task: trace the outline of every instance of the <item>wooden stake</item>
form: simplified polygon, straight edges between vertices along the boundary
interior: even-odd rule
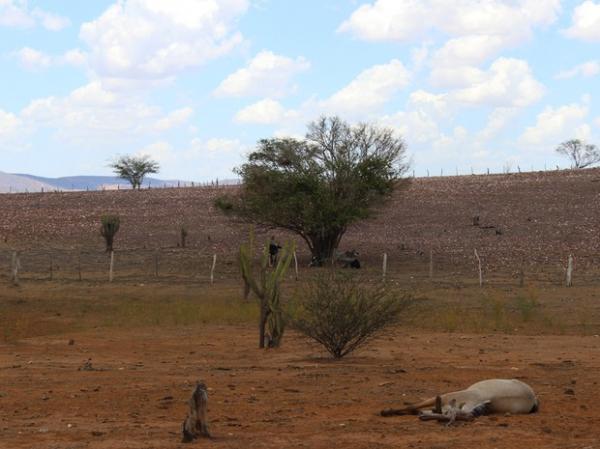
[[[295,273],[295,279],[297,282],[299,277],[298,274],[298,264],[296,251],[294,251],[293,254],[294,261]]]
[[[217,259],[217,254],[214,254],[213,256],[213,260],[211,269],[210,274],[210,280],[211,286],[214,282],[214,273],[216,265]]]
[[[483,280],[482,269],[481,260],[476,249],[474,251],[475,257],[476,257],[478,261],[479,279],[479,286],[482,287],[483,285]]]
[[[187,443],[191,442],[200,437],[210,438],[211,436],[208,429],[207,408],[208,395],[206,385],[200,381],[197,384],[188,403],[190,409],[182,425],[182,434],[183,432],[182,442]]]
[[[114,251],[111,251],[110,254],[109,274],[109,282],[112,282],[113,280],[114,259]]]
[[[79,251],[78,254],[78,278],[80,282],[82,281],[82,277],[81,262],[81,251]]]
[[[568,260],[567,270],[566,277],[566,286],[571,288],[572,284],[572,278],[573,264],[573,260],[572,255],[569,255]]]
[[[18,286],[19,284],[19,273],[20,264],[19,253],[15,250],[12,255],[11,274],[11,278],[13,285]]]
[[[432,249],[430,249],[429,258],[429,278],[432,279],[433,277],[433,253]]]
[[[383,256],[382,273],[384,282],[386,280],[387,270],[387,260],[388,258],[387,253],[384,253]]]

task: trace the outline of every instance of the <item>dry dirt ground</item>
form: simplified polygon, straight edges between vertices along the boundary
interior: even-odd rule
[[[147,448],[211,447],[216,448],[463,448],[600,448],[600,417],[596,411],[600,396],[600,339],[596,336],[531,336],[439,334],[394,329],[357,354],[335,362],[294,333],[287,333],[282,349],[257,350],[255,326],[207,325],[187,328],[116,330],[92,330],[51,337],[26,338],[16,343],[0,344],[0,447],[8,449]],[[522,379],[533,386],[542,402],[539,414],[520,416],[491,416],[448,428],[433,422],[422,423],[412,416],[388,418],[378,417],[377,411],[441,392],[465,387],[476,380],[493,377]],[[209,388],[209,419],[213,440],[181,445],[180,427],[195,380],[203,379]],[[94,371],[78,370],[90,358]]]

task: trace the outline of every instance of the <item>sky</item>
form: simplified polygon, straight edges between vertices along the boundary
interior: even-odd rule
[[[73,175],[110,174],[109,162],[124,154],[148,155],[161,163],[160,178],[202,181],[235,177],[231,169],[240,165],[259,139],[283,136],[303,137],[308,123],[323,115],[337,115],[351,123],[366,122],[391,128],[404,139],[411,166],[417,176],[550,169],[570,166],[554,149],[565,140],[576,138],[600,145],[600,0],[86,0],[0,0],[0,171],[53,177]]]

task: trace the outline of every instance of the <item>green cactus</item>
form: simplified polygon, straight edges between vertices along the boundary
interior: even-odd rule
[[[267,347],[279,347],[285,330],[285,324],[281,302],[281,293],[280,286],[293,257],[294,245],[286,244],[283,248],[276,264],[271,271],[269,267],[268,245],[266,245],[260,260],[260,266],[258,276],[254,275],[253,250],[253,234],[251,231],[249,242],[240,245],[239,260],[241,273],[247,290],[252,291],[260,300],[259,348],[264,348],[266,343]]]
[[[100,234],[104,237],[106,244],[106,252],[113,252],[113,244],[114,238],[120,227],[120,220],[119,216],[115,215],[105,215],[101,217],[101,225]]]

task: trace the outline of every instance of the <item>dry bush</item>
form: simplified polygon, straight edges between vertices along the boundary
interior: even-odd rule
[[[411,297],[391,292],[382,285],[373,286],[365,284],[358,279],[334,273],[330,275],[320,277],[310,285],[304,298],[296,304],[297,308],[292,319],[292,326],[306,336],[322,345],[334,358],[339,359],[350,353],[366,343],[386,327],[396,322],[404,310],[411,302]]]

